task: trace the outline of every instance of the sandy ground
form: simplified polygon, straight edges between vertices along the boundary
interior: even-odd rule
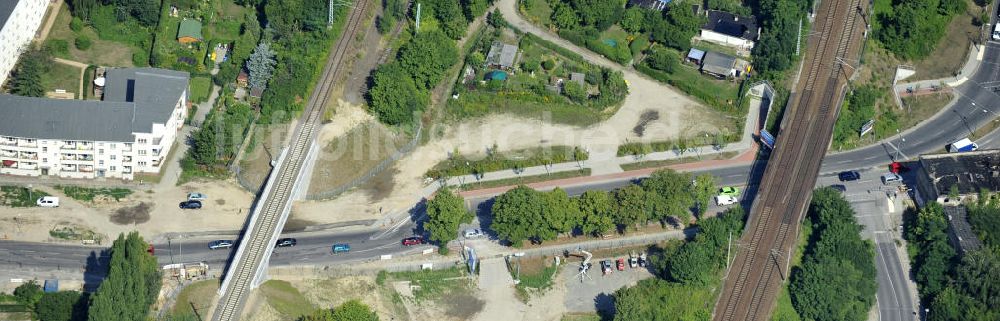
[[[151,238],[167,232],[228,231],[240,229],[245,220],[253,196],[228,182],[210,181],[207,182],[193,182],[180,186],[152,191],[136,191],[125,200],[103,204],[76,201],[49,187],[35,187],[49,193],[60,197],[61,204],[60,208],[20,208],[0,207],[0,237],[25,241],[46,242],[80,242],[55,239],[48,234],[51,229],[62,227],[91,230],[105,236],[105,241],[115,237],[120,233],[138,230],[144,237]],[[152,204],[149,221],[133,225],[119,225],[110,220],[111,215],[119,208],[134,206],[141,202]],[[201,210],[182,210],[177,207],[178,203],[186,199],[186,193],[195,191],[208,194],[208,199]]]

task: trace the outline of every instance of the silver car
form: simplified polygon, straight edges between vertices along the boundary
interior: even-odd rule
[[[187,200],[192,201],[192,200],[203,201],[207,199],[207,197],[205,194],[196,192],[192,192],[187,195]]]
[[[208,246],[210,250],[232,248],[234,244],[234,241],[230,240],[218,240],[210,242],[209,242]]]
[[[483,236],[483,232],[479,229],[472,228],[474,229],[467,229],[463,232],[463,236],[468,239],[479,238],[479,237]]]

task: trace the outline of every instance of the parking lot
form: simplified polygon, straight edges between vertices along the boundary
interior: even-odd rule
[[[613,261],[620,257],[610,258],[604,258],[611,260],[614,271],[608,275],[602,275],[600,262],[605,259],[592,258],[593,265],[588,272],[589,277],[585,277],[582,282],[579,274],[579,262],[575,261],[563,265],[559,276],[567,287],[564,301],[567,312],[586,312],[609,311],[614,308],[612,294],[620,288],[635,285],[639,280],[654,277],[649,265],[642,267],[630,268],[627,262],[628,258],[624,255],[626,262],[624,271],[615,270]]]

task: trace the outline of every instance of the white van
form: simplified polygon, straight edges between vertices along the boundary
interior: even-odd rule
[[[902,181],[902,177],[897,174],[893,173],[888,173],[883,175],[882,174],[881,179],[882,183],[887,185],[893,182],[898,182]]]
[[[1000,22],[998,22],[995,26],[992,35],[992,39],[995,40],[1000,40]]]
[[[718,195],[715,197],[716,203],[719,206],[724,206],[731,205],[737,203],[738,200],[734,197],[729,195]]]
[[[46,196],[39,198],[36,202],[37,206],[44,207],[59,207],[59,198],[54,196]]]

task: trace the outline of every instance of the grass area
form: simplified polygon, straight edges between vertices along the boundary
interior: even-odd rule
[[[293,319],[297,319],[304,315],[311,313],[317,308],[305,298],[302,293],[288,282],[279,280],[269,280],[260,286],[260,290],[266,299],[268,304],[287,318]]]
[[[616,156],[642,156],[653,152],[676,151],[687,150],[691,148],[702,146],[724,146],[729,143],[738,142],[742,133],[734,133],[714,135],[707,133],[699,133],[688,138],[682,138],[674,140],[670,140],[646,142],[630,142],[618,145]]]
[[[93,96],[93,83],[89,80],[94,78],[94,73],[97,67],[93,66],[88,66],[84,73],[84,91],[80,99],[88,100],[95,99]]]
[[[89,229],[70,226],[64,226],[51,229],[49,232],[50,236],[57,239],[68,240],[93,240],[96,244],[101,244],[104,238],[103,235]]]
[[[695,67],[685,64],[678,66],[672,74],[651,68],[643,64],[636,64],[635,69],[661,82],[666,83],[718,110],[733,114],[741,114],[736,105],[738,98],[739,87],[738,83],[731,81],[714,79],[699,72]]]
[[[56,189],[60,190],[68,196],[74,199],[82,201],[92,201],[97,197],[108,198],[112,198],[118,201],[129,196],[134,192],[130,189],[124,188],[92,188],[73,186],[56,186]]]
[[[586,161],[589,156],[585,151],[577,147],[561,146],[541,147],[503,152],[495,152],[495,146],[484,155],[464,155],[452,154],[448,159],[434,166],[426,175],[434,179],[473,174],[480,174],[509,169],[516,170],[529,167],[573,161]]]
[[[527,302],[530,298],[532,294],[539,294],[543,293],[551,287],[555,276],[558,271],[558,267],[554,265],[552,257],[546,256],[539,256],[537,257],[516,257],[508,259],[508,270],[515,279],[521,281],[516,285],[517,295],[522,301]]]
[[[61,89],[76,94],[77,99],[81,99],[80,86],[80,68],[60,63],[54,63],[50,65],[49,71],[42,76],[42,82],[46,91],[54,91],[57,89]]]
[[[586,168],[578,170],[559,172],[548,174],[529,176],[527,176],[490,181],[474,182],[460,186],[460,190],[473,190],[497,187],[506,186],[522,185],[553,180],[580,177],[590,176],[591,172],[591,168]]]
[[[192,315],[199,314],[203,315],[208,311],[193,311],[194,308],[204,309],[204,304],[213,300],[219,287],[219,280],[204,280],[188,284],[178,295],[175,303],[171,311],[174,316],[183,315]]]
[[[628,171],[649,168],[656,168],[679,164],[687,163],[705,160],[721,160],[730,159],[738,155],[738,152],[723,152],[725,153],[713,154],[705,157],[691,156],[681,158],[666,160],[643,161],[634,163],[624,164],[620,166],[623,170]]]
[[[67,53],[56,53],[58,57],[93,65],[99,65],[121,67],[132,67],[132,56],[135,48],[126,43],[103,39],[99,38],[97,33],[93,26],[85,24],[80,32],[74,32],[69,27],[72,17],[68,5],[62,5],[46,41],[46,43],[56,40],[66,41],[69,45]],[[87,50],[79,50],[73,44],[77,36],[85,36],[91,39],[94,44]]]
[[[49,194],[41,191],[18,186],[0,186],[0,205],[12,207],[32,207],[36,206],[36,200],[44,196],[49,196]]]
[[[420,287],[413,290],[414,300],[418,301],[431,300],[442,297],[451,289],[457,287],[465,287],[468,281],[463,278],[466,275],[465,270],[457,267],[439,270],[428,270],[401,272],[389,273],[388,277],[394,280],[407,281],[411,282],[411,284]]]
[[[981,7],[977,6],[972,0],[966,0],[966,12],[954,16],[948,25],[944,35],[929,56],[911,63],[916,69],[916,73],[906,81],[929,79],[934,79],[955,76],[964,65],[967,59],[971,43],[979,40],[980,27],[973,24],[980,14]]]
[[[777,299],[777,303],[771,321],[798,321],[802,319],[793,307],[788,288],[788,283],[784,282]],[[812,225],[808,220],[801,224],[801,229],[797,242],[796,249],[791,259],[791,266],[790,271],[795,271],[801,263],[804,252],[807,245],[812,234]]]
[[[193,77],[190,82],[190,88],[191,92],[190,99],[195,103],[200,103],[206,101],[209,97],[212,86],[212,82],[210,78],[201,76],[202,77]]]
[[[519,3],[519,10],[525,18],[534,24],[545,26],[548,26],[552,24],[551,17],[553,10],[549,5],[547,0],[521,0]]]
[[[571,314],[567,314],[563,315],[560,321],[602,321],[601,315],[591,313],[589,314],[573,313]]]
[[[735,57],[739,57],[737,50],[735,48],[721,45],[707,41],[701,40],[693,40],[691,46],[693,48],[700,49],[700,50],[723,53],[731,55]]]

